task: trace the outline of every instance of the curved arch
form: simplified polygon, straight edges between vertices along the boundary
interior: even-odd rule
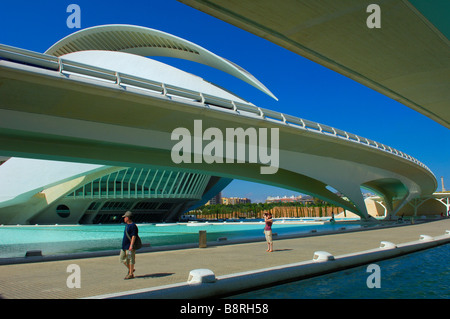
[[[116,24],[91,27],[74,33],[62,39],[49,48],[45,53],[59,57],[66,54],[79,51],[94,50],[120,51],[143,56],[161,56],[179,58],[207,65],[227,73],[255,87],[275,99],[277,99],[264,85],[251,74],[239,66],[189,41],[161,31],[149,28],[130,25],[124,25]]]
[[[202,78],[169,65],[149,58],[122,52],[114,51],[92,50],[80,51],[67,54],[62,57],[64,62],[68,61],[90,65],[94,65],[98,67],[120,73],[119,78],[123,81],[121,77],[124,74],[161,83],[167,85],[194,91],[234,101],[235,102],[248,103],[248,102],[229,91],[225,90],[219,86],[207,81]]]
[[[378,194],[383,197],[388,215],[395,215],[398,211],[405,203],[406,198],[409,202],[410,197],[415,195],[415,192],[411,190],[401,181],[397,179],[391,178],[381,178],[383,179],[374,180],[366,182],[362,186],[374,191]],[[394,208],[394,199],[402,199],[398,205]]]

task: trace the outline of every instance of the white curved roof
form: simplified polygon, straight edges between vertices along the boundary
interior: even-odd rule
[[[11,205],[27,200],[32,196],[41,191],[47,188],[69,180],[74,178],[83,176],[96,171],[103,169],[108,166],[90,164],[66,162],[20,158],[11,158],[0,166],[0,189],[2,190],[0,196],[0,207]]]
[[[226,99],[248,103],[241,99],[235,95],[211,83],[206,81],[201,78],[161,62],[148,58],[128,53],[120,52],[93,50],[95,51],[82,51],[71,53],[61,56],[62,59],[90,65],[118,72],[175,86],[220,97]]]
[[[44,53],[51,55],[60,56],[78,51],[95,50],[120,51],[143,56],[161,56],[172,57],[189,60],[207,65],[227,73],[236,77],[257,88],[275,99],[277,99],[266,87],[247,71],[235,64],[193,43],[183,39],[161,31],[143,27],[128,25],[106,25],[88,28],[74,33],[64,38],[56,43]]]

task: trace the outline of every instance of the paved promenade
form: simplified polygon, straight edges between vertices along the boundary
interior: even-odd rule
[[[268,254],[265,242],[258,242],[189,249],[140,253],[136,257],[136,278],[131,280],[122,280],[126,274],[126,268],[118,262],[118,256],[79,259],[8,265],[0,265],[0,296],[4,298],[23,299],[35,299],[80,298],[183,282],[187,281],[190,270],[204,268],[212,270],[217,276],[311,260],[315,251],[326,251],[336,256],[362,251],[379,247],[381,241],[388,241],[398,244],[418,240],[420,235],[439,236],[450,230],[450,219],[434,221],[398,227],[371,229],[362,231],[278,240],[274,240],[274,252]],[[81,288],[68,288],[66,283],[69,275],[66,268],[72,264],[79,265],[81,272]]]

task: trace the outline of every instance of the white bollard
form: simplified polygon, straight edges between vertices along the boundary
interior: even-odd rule
[[[216,280],[214,272],[208,269],[196,269],[191,271],[190,271],[187,283],[189,284],[210,283],[214,283]]]
[[[434,238],[428,235],[420,235],[420,240],[423,241],[430,241],[434,240]]]
[[[314,253],[313,260],[314,262],[318,262],[331,261],[335,259],[333,255],[327,252],[323,251],[317,251]]]
[[[394,243],[386,241],[381,241],[380,246],[380,248],[384,249],[388,249],[397,248],[397,247]]]

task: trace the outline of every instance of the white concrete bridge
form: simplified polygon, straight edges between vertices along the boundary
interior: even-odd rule
[[[108,28],[78,32],[71,38],[66,38],[49,51],[55,55],[37,53],[2,45],[0,51],[0,151],[2,155],[127,167],[160,167],[176,171],[192,172],[269,184],[313,195],[352,211],[364,218],[368,217],[360,187],[365,187],[384,197],[390,214],[395,214],[412,199],[433,193],[437,186],[436,178],[424,164],[409,155],[383,144],[336,128],[255,106],[231,94],[225,97],[130,74],[103,64],[101,57],[88,64],[81,55],[88,50],[99,50],[114,59],[119,59],[119,52],[123,57],[146,63],[147,58],[135,56],[148,54],[144,47],[153,48],[151,37],[164,34],[147,28],[113,26]],[[229,128],[279,128],[279,165],[275,174],[260,174],[261,163],[250,162],[248,153],[244,163],[238,163],[234,152],[234,163],[173,163],[170,153],[175,143],[170,137],[174,129],[183,127],[193,132],[194,120],[201,120],[205,129],[216,128],[224,132]],[[189,54],[209,59],[211,65],[239,77],[270,95],[270,91],[245,71],[221,58],[200,50],[190,42],[177,38],[172,48],[167,45],[164,50],[170,54],[182,52],[181,58],[189,58]],[[143,37],[120,48],[94,47],[79,38],[92,36],[92,31],[96,31],[97,45],[108,40],[119,45],[121,32],[141,32]],[[73,48],[58,58],[55,52],[62,48]],[[192,149],[193,156],[201,156],[202,150]],[[244,146],[249,150],[249,142],[247,138]],[[339,191],[345,198],[338,196],[335,191]],[[75,47],[77,43],[86,47]],[[399,202],[394,208],[393,201]]]

